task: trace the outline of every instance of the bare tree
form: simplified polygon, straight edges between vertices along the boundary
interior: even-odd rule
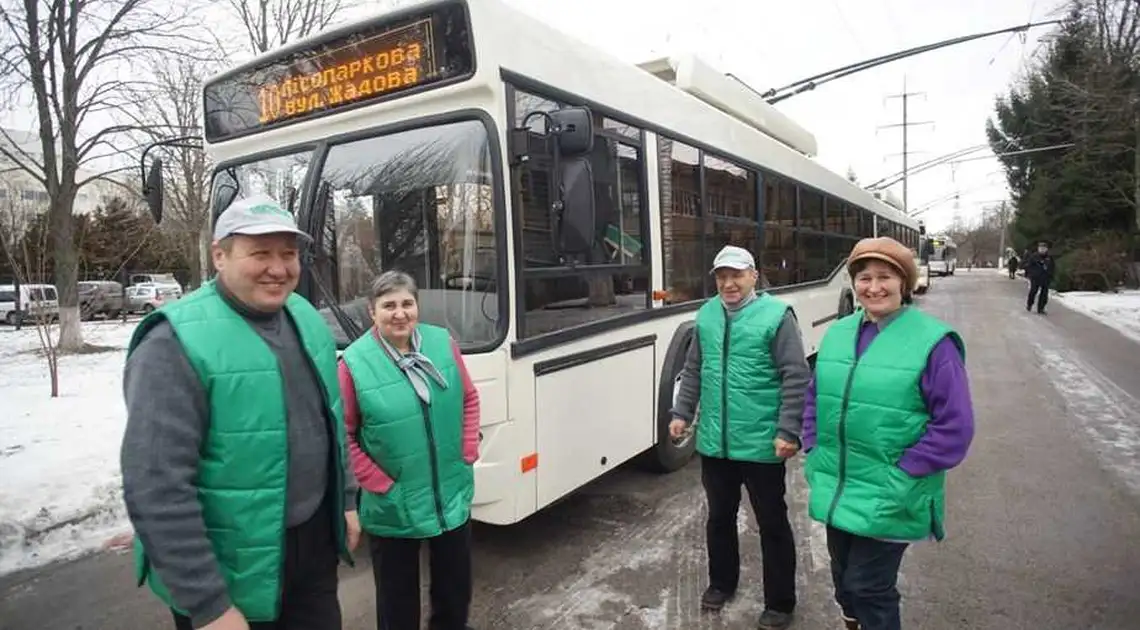
[[[155,0],[4,0],[0,7],[0,79],[0,84],[7,88],[8,106],[19,106],[30,94],[40,148],[35,152],[13,141],[5,131],[0,154],[37,180],[48,193],[55,279],[60,303],[59,349],[72,352],[83,348],[77,294],[77,261],[71,216],[78,189],[95,180],[106,178],[111,169],[104,161],[125,151],[114,143],[134,128],[129,124],[106,124],[136,91],[131,80],[119,78],[133,75],[128,66],[140,53],[178,50],[195,30],[187,19],[189,6]],[[96,174],[84,175],[81,166],[104,160],[103,168],[91,167]]]
[[[304,38],[331,26],[341,13],[355,5],[355,0],[225,0],[226,7],[238,20],[242,26],[250,51],[256,54],[263,53],[297,39]]]
[[[41,352],[45,359],[48,368],[50,384],[50,395],[53,399],[59,396],[58,345],[58,331],[52,324],[55,318],[51,308],[46,307],[51,298],[43,288],[27,286],[41,281],[47,274],[47,251],[48,231],[41,229],[34,231],[40,242],[29,249],[26,232],[16,239],[5,228],[0,236],[0,242],[3,246],[2,255],[6,258],[15,278],[17,286],[26,287],[24,291],[18,291],[16,297],[16,316],[21,324],[29,320],[35,327]],[[24,301],[19,293],[26,293],[28,299]]]
[[[178,242],[185,243],[187,256],[192,264],[190,284],[198,287],[209,273],[210,218],[209,211],[209,160],[201,147],[190,144],[178,144],[164,149],[169,158],[166,162],[166,209],[164,223],[182,237]],[[154,56],[154,84],[146,106],[139,111],[140,123],[145,126],[153,139],[201,135],[203,111],[200,98],[203,81],[215,65],[191,58]]]

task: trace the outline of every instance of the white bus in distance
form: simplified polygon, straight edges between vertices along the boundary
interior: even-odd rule
[[[935,235],[929,239],[927,248],[930,272],[942,276],[951,276],[955,274],[957,263],[957,250],[956,243],[947,235]]]
[[[638,67],[597,50],[496,0],[446,0],[407,7],[300,41],[214,77],[204,85],[204,146],[215,165],[211,201],[214,218],[236,197],[263,192],[281,200],[315,238],[298,291],[325,312],[342,347],[370,327],[364,297],[376,272],[398,267],[418,281],[421,320],[447,327],[461,346],[482,400],[481,458],[477,465],[473,518],[492,524],[516,523],[636,456],[662,472],[680,469],[693,457],[694,439],[670,440],[668,412],[698,306],[716,291],[709,264],[722,244],[743,245],[756,255],[770,290],[795,308],[808,353],[813,355],[828,324],[855,307],[843,261],[858,238],[884,233],[917,248],[917,223],[813,160],[814,139],[744,87],[691,57],[660,60]],[[153,213],[161,219],[161,163],[155,161],[146,180]]]

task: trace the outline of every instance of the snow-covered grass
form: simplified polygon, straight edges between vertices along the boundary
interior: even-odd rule
[[[52,399],[46,360],[39,354],[39,340],[34,326],[18,331],[8,326],[0,326],[0,482],[0,575],[73,557],[104,547],[113,536],[129,530],[121,498],[119,450],[126,417],[121,387],[125,349],[136,322],[84,322],[83,333],[86,343],[110,349],[98,352],[59,356],[60,397]]]
[[[1132,290],[1118,293],[1076,292],[1056,293],[1055,297],[1074,310],[1081,312],[1117,330],[1134,341],[1140,343],[1140,291]]]

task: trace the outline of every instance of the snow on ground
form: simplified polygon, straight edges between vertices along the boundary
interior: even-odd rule
[[[113,536],[129,530],[121,498],[119,449],[126,418],[121,389],[122,368],[127,344],[135,322],[84,322],[83,333],[86,343],[112,348],[102,352],[61,356],[59,362],[60,397],[52,399],[46,360],[38,353],[39,343],[35,326],[18,331],[8,325],[0,327],[0,475],[0,575],[76,556],[104,547]]]
[[[1072,309],[1083,313],[1117,330],[1131,339],[1140,343],[1140,291],[1133,290],[1117,293],[1079,292],[1053,293],[1054,297]]]

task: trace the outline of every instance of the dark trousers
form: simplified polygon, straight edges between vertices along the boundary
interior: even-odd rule
[[[420,574],[420,550],[423,539],[387,538],[369,535],[376,592],[377,630],[419,630],[421,621]],[[429,624],[430,630],[464,630],[467,624],[472,593],[471,532],[469,522],[457,528],[428,539],[431,613]]]
[[[1049,297],[1049,281],[1033,278],[1030,281],[1030,287],[1027,299],[1026,308],[1027,310],[1031,309],[1035,300],[1037,305],[1037,312],[1043,312]]]
[[[708,504],[708,518],[706,528],[710,586],[729,594],[734,593],[738,587],[740,568],[738,529],[737,525],[742,485],[746,487],[752,508],[759,525],[761,543],[765,607],[780,612],[792,612],[796,605],[796,553],[794,537],[787,513],[784,463],[768,464],[736,461],[702,456],[702,480]]]
[[[342,614],[337,594],[338,584],[338,553],[331,519],[344,516],[332,514],[330,503],[326,501],[308,521],[285,531],[283,588],[280,617],[274,622],[250,623],[251,630],[340,630],[342,626]],[[190,619],[174,612],[176,630],[192,630]]]
[[[862,630],[901,630],[900,604],[900,596],[897,589],[898,573],[907,544],[883,541],[856,535],[827,526],[827,540],[836,599],[846,617],[857,619]]]

